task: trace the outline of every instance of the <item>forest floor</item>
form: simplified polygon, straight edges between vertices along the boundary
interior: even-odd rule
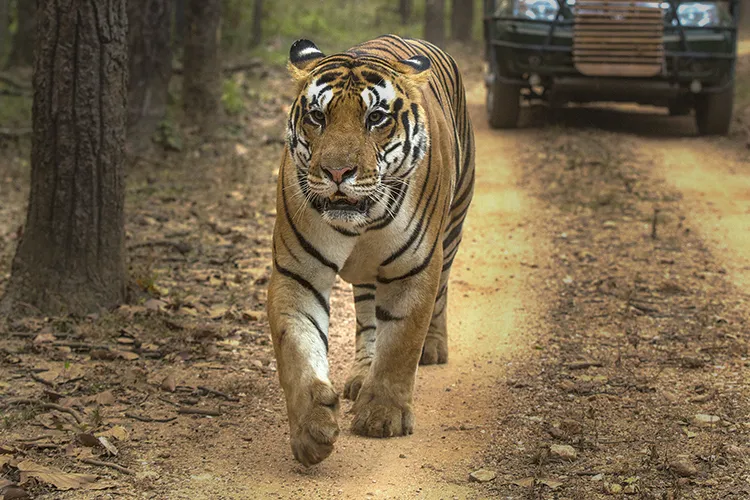
[[[342,433],[330,458],[307,470],[292,459],[283,396],[279,388],[264,310],[274,212],[275,177],[289,92],[283,71],[271,70],[237,84],[253,96],[252,109],[207,144],[186,136],[184,151],[130,159],[127,187],[127,232],[131,277],[130,304],[84,318],[41,318],[0,322],[0,489],[22,488],[35,498],[578,498],[749,498],[750,492],[750,156],[741,129],[728,138],[697,138],[691,118],[672,118],[653,108],[590,106],[551,111],[542,107],[525,108],[521,129],[492,132],[485,123],[480,63],[471,58],[469,99],[477,137],[477,189],[453,271],[450,300],[450,363],[419,369],[415,407],[417,424],[414,436],[385,440],[365,439],[349,433],[348,402],[341,409]],[[5,287],[27,197],[27,146],[6,142],[0,148],[0,289]],[[332,298],[331,351],[332,380],[341,391],[353,353],[354,314],[349,286],[340,281]],[[495,477],[483,483],[469,478],[479,468]]]

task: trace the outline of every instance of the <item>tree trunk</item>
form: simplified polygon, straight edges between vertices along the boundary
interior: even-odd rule
[[[424,35],[425,39],[437,45],[443,46],[445,39],[445,0],[426,0],[425,9],[425,16]]]
[[[4,60],[9,31],[9,0],[0,0],[0,65]]]
[[[175,6],[174,23],[174,36],[175,48],[182,46],[184,39],[186,28],[185,9],[186,11],[186,0],[174,0]]]
[[[474,18],[474,0],[453,0],[452,4],[451,21],[451,37],[455,40],[467,42],[471,40],[472,36],[472,30]]]
[[[33,64],[34,52],[34,43],[36,27],[35,23],[36,7],[36,0],[18,0],[17,5],[18,19],[17,30],[13,38],[12,49],[8,61],[8,67],[23,66],[30,66]]]
[[[411,20],[413,9],[413,0],[399,0],[399,12],[401,19],[401,24],[405,25],[411,22]]]
[[[31,164],[31,187],[25,229],[13,260],[11,278],[1,309],[17,313],[23,310],[50,314],[84,314],[117,305],[125,299],[126,281],[124,250],[124,196],[123,153],[125,133],[127,87],[127,25],[126,0],[39,0],[38,20],[39,26],[34,74],[33,130]]]
[[[221,0],[188,0],[186,15],[186,35],[184,47],[184,66],[183,103],[186,116],[195,123],[200,125],[204,132],[210,133],[216,124],[218,118],[221,92],[222,74],[219,56],[219,31],[221,16]]]
[[[129,147],[138,152],[147,148],[159,124],[163,120],[167,110],[168,88],[172,70],[171,33],[172,0],[129,0],[128,6],[129,40],[129,77],[127,126]]]
[[[262,40],[263,8],[264,4],[263,0],[255,0],[254,3],[253,15],[252,34],[252,38],[250,43],[251,47],[256,47],[260,45]]]

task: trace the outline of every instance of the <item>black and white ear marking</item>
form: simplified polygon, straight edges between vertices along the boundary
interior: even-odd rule
[[[417,74],[427,70],[431,68],[431,62],[429,58],[425,56],[421,55],[417,55],[410,58],[399,61],[403,64],[408,66],[414,70],[412,73]]]
[[[300,39],[293,43],[290,49],[290,63],[302,70],[312,61],[325,57],[323,54],[312,41],[305,39]]]

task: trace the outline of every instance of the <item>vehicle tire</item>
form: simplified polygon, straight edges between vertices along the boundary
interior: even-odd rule
[[[669,116],[686,116],[690,114],[692,107],[687,101],[683,100],[675,100],[668,103]]]
[[[734,82],[728,88],[718,93],[709,93],[697,95],[695,104],[697,129],[700,135],[727,135],[731,123],[734,91]]]
[[[505,129],[514,128],[517,126],[520,109],[520,87],[516,85],[507,84],[495,81],[487,85],[486,107],[487,105],[488,121],[490,126],[495,129]]]

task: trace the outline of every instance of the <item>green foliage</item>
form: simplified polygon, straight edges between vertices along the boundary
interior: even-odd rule
[[[330,0],[322,2],[314,2],[299,0],[286,0],[270,1],[266,0],[265,5],[262,46],[254,51],[257,56],[269,62],[285,62],[289,47],[294,40],[301,38],[311,39],[326,53],[341,51],[358,43],[385,33],[396,33],[406,36],[420,36],[422,31],[423,2],[415,2],[412,23],[402,27],[397,9],[399,3],[392,0],[374,0],[366,2],[354,0]],[[252,13],[254,0],[224,0],[223,46],[231,52],[243,52],[249,47],[252,34]]]
[[[224,79],[222,87],[222,92],[221,101],[224,107],[225,112],[229,115],[236,115],[244,110],[244,102],[242,94],[242,86],[232,79]]]

